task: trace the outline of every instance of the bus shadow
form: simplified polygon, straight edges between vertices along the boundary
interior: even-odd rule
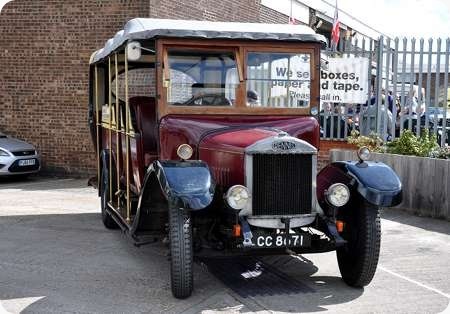
[[[327,310],[324,306],[345,303],[357,298],[362,294],[364,290],[348,287],[340,277],[324,276],[312,276],[318,271],[318,267],[302,255],[294,256],[284,256],[244,257],[218,258],[203,258],[200,262],[207,268],[209,272],[241,298],[243,303],[249,300],[254,300],[265,309],[273,311],[292,312],[311,312]]]
[[[172,297],[170,290],[170,265],[167,254],[167,248],[162,244],[149,245],[137,249],[119,230],[107,230],[102,226],[99,213],[81,213],[75,214],[0,216],[0,245],[2,249],[0,285],[0,305],[13,312],[34,313],[59,313],[62,308],[68,312],[78,312],[81,307],[84,312],[125,313],[141,312],[152,313],[168,312],[173,313],[197,313],[207,308],[221,308],[225,297],[229,306],[244,306],[252,311],[264,309],[286,312],[312,312],[325,310],[327,305],[345,303],[359,297],[364,291],[347,287],[339,277],[314,276],[319,269],[304,256],[227,257],[218,259],[208,258],[200,262],[207,267],[195,266],[195,279],[196,285],[193,295],[184,301]]]

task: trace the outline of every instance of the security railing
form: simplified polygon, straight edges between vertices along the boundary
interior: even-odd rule
[[[367,135],[373,132],[379,135],[383,140],[388,141],[397,138],[405,129],[412,130],[418,137],[426,129],[431,134],[436,134],[440,146],[448,145],[450,136],[450,103],[448,86],[450,39],[443,40],[439,39],[395,39],[380,37],[377,41],[364,38],[360,40],[354,38],[341,41],[337,52],[326,50],[322,51],[322,71],[327,71],[326,66],[328,60],[332,58],[368,58],[368,64],[367,97],[365,102],[339,102],[321,100],[320,117],[321,133],[322,139],[339,140],[346,140],[352,130],[358,130],[360,134]]]

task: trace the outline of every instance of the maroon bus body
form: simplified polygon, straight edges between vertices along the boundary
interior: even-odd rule
[[[317,120],[312,117],[286,116],[191,116],[167,116],[162,119],[159,126],[160,134],[160,149],[159,156],[160,160],[175,160],[179,158],[176,154],[177,147],[185,142],[194,148],[194,159],[198,159],[207,163],[217,184],[224,188],[237,184],[244,184],[244,154],[245,148],[259,140],[276,135],[281,130],[293,136],[306,141],[318,148],[319,144],[319,126]]]
[[[130,169],[132,174],[131,185],[133,192],[138,193],[142,188],[146,167],[156,160],[179,160],[176,151],[179,145],[186,143],[194,147],[194,154],[193,159],[198,159],[207,163],[217,184],[223,188],[238,184],[244,184],[244,156],[245,148],[259,140],[275,135],[280,131],[284,131],[293,136],[308,142],[317,148],[319,147],[319,126],[317,120],[310,116],[267,116],[183,115],[169,115],[162,118],[158,126],[155,120],[149,128],[157,128],[159,132],[152,132],[160,138],[144,138],[142,132],[137,132],[130,142]],[[121,153],[117,156],[116,136],[112,136],[111,141],[112,152],[115,157],[114,162],[121,169],[122,177],[125,173],[125,161],[122,156],[126,156],[125,135],[121,133],[119,146]],[[104,129],[102,139],[105,144],[104,148],[109,149],[109,133]],[[158,150],[150,151],[145,149],[149,142],[159,142]]]

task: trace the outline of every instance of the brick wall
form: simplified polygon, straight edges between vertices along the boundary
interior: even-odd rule
[[[285,15],[264,6],[260,5],[260,0],[243,0],[239,1],[233,0],[223,0],[219,1],[203,0],[196,1],[184,0],[150,0],[150,9],[149,11],[150,17],[159,18],[184,19],[206,20],[215,21],[242,22],[282,23],[288,23],[288,17]]]
[[[353,145],[346,142],[339,141],[321,140],[320,143],[318,157],[318,170],[322,169],[325,166],[330,163],[330,150],[338,148],[343,149],[348,149],[353,150],[357,148]]]
[[[87,121],[88,77],[88,64],[91,53],[104,45],[105,41],[122,28],[126,21],[135,17],[149,17],[228,21],[286,23],[288,18],[284,15],[260,5],[260,0],[189,1],[185,0],[135,0],[131,1],[115,0],[104,1],[94,0],[42,0],[38,1],[16,0],[7,4],[3,9],[0,16],[0,130],[35,144],[42,154],[45,170],[52,172],[83,174],[94,173],[95,161]]]
[[[147,1],[106,1],[70,0],[58,1],[42,0],[38,1],[16,0],[5,5],[0,16],[0,58],[1,62],[0,75],[0,129],[10,134],[26,140],[36,145],[42,154],[46,169],[53,172],[80,173],[92,172],[95,166],[92,146],[87,125],[88,65],[90,54],[95,50],[104,45],[105,40],[115,34],[128,19],[148,13]]]

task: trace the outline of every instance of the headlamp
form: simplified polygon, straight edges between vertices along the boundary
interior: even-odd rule
[[[367,146],[366,148],[365,146],[360,148],[359,148],[357,152],[358,158],[360,159],[360,163],[361,162],[369,160],[370,156],[370,151]]]
[[[239,185],[235,185],[231,187],[230,187],[225,196],[225,198],[227,202],[230,207],[236,210],[240,210],[245,208],[248,203],[250,199],[250,194],[248,190],[245,186]]]
[[[193,150],[191,146],[187,144],[182,144],[178,147],[177,151],[177,155],[183,160],[186,160],[191,158],[193,154]]]
[[[343,206],[349,201],[350,197],[350,193],[349,189],[345,184],[341,183],[335,183],[330,186],[327,191],[326,194],[327,199],[331,205],[338,207],[342,207]]]
[[[0,150],[0,156],[5,156],[5,157],[10,155],[5,151],[1,149]]]

